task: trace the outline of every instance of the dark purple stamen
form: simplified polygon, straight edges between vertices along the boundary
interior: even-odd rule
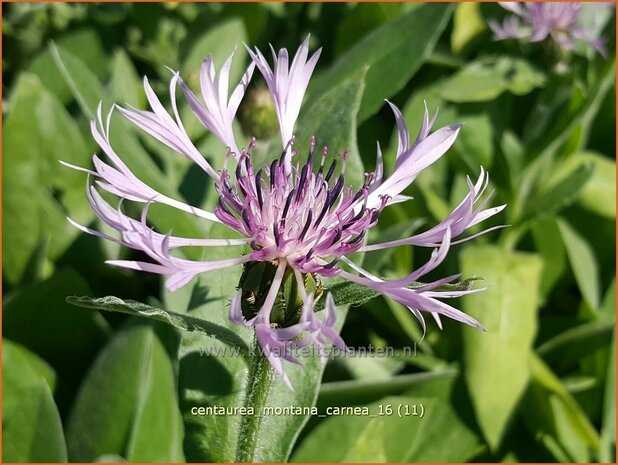
[[[278,162],[279,161],[275,160],[271,163],[270,168],[270,183],[271,189],[273,189],[275,184],[276,178],[276,166]]]
[[[355,218],[352,218],[351,222],[354,222],[360,219],[364,214],[366,210],[366,205],[362,205],[361,209],[358,214],[353,217]]]
[[[256,194],[258,202],[259,205],[261,210],[263,207],[263,203],[261,186],[262,168],[260,168],[257,173],[255,177],[255,182]]]
[[[310,210],[309,209],[306,222],[301,233],[299,237],[300,240],[303,240],[311,224],[312,216],[312,211]]]
[[[324,265],[321,266],[326,269],[330,269],[334,267],[340,260],[339,258],[335,258],[334,260]]]
[[[305,181],[309,170],[309,165],[304,165],[301,171],[300,180],[299,178],[298,185],[297,184],[298,190],[297,197],[300,197],[300,193],[304,188]]]
[[[315,146],[315,139],[313,138],[311,142],[311,146],[307,157],[306,165],[310,166],[310,168],[313,164],[313,158]]]
[[[340,175],[335,185],[329,194],[329,198],[330,198],[332,203],[331,204],[338,198],[343,188],[344,183],[344,179],[343,175]]]
[[[283,220],[285,219],[292,201],[294,197],[294,194],[296,189],[292,189],[290,192],[285,204],[284,207],[281,217],[282,221]]]
[[[314,226],[316,226],[320,224],[325,215],[329,209],[332,201],[330,195],[330,191],[327,195],[327,197],[318,217],[314,224]]]
[[[246,208],[242,210],[241,217],[243,222],[249,231],[250,229],[251,231],[251,220],[249,217],[248,209]]]
[[[337,165],[337,159],[335,159],[331,164],[331,165],[324,179],[327,183],[329,181],[335,170]]]
[[[277,223],[273,223],[273,233],[275,241],[276,246],[279,247],[280,243],[280,234],[279,229]]]
[[[338,230],[337,228],[335,235],[332,239],[330,243],[329,247],[333,245],[341,239],[342,235],[342,230],[340,227]]]
[[[218,207],[224,212],[229,215],[233,217],[232,213],[229,210],[225,205],[222,197],[220,197],[218,201]]]
[[[362,231],[359,235],[349,241],[348,240],[348,244],[353,245],[358,243],[363,240],[363,239],[365,235],[365,231]]]

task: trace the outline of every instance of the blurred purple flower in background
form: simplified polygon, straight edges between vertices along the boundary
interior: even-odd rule
[[[531,3],[509,2],[498,2],[502,7],[515,14],[506,18],[501,25],[493,20],[488,22],[497,40],[512,39],[522,39],[531,42],[540,42],[550,38],[561,48],[565,50],[573,50],[576,41],[583,41],[602,55],[606,56],[605,40],[594,33],[591,28],[584,25],[581,20],[584,4],[575,2],[545,2]],[[587,7],[600,8],[610,8],[610,3],[589,4]]]
[[[294,149],[294,128],[306,90],[321,50],[309,57],[308,37],[302,44],[290,64],[287,50],[273,51],[273,68],[258,50],[249,50],[252,62],[230,96],[228,90],[233,53],[217,73],[211,57],[205,59],[201,71],[201,99],[194,94],[175,72],[170,83],[172,115],[167,112],[145,78],[143,85],[152,111],[119,108],[120,112],[137,127],[197,164],[214,180],[220,201],[212,213],[158,193],[134,175],[110,144],[109,126],[114,106],[104,122],[101,107],[91,126],[93,136],[107,157],[107,163],[94,155],[94,170],[75,167],[95,178],[98,187],[121,198],[144,204],[140,220],[130,217],[104,200],[94,185],[88,185],[87,194],[91,207],[102,221],[120,233],[119,239],[74,223],[83,231],[145,253],[152,261],[111,260],[108,264],[165,275],[167,288],[173,291],[185,285],[198,274],[243,264],[268,263],[272,270],[269,288],[251,315],[243,307],[242,285],[231,301],[230,318],[232,322],[254,327],[258,341],[275,370],[288,382],[282,360],[299,362],[288,349],[314,343],[321,347],[329,341],[343,349],[345,345],[335,329],[335,304],[331,293],[325,297],[326,316],[321,320],[314,311],[314,302],[321,294],[306,287],[307,276],[339,277],[372,288],[409,308],[425,328],[422,311],[429,312],[441,327],[440,314],[483,330],[476,320],[439,299],[449,299],[480,290],[445,290],[439,287],[458,279],[457,274],[412,289],[410,285],[442,263],[451,246],[496,228],[454,241],[468,229],[501,211],[504,207],[485,208],[491,195],[484,196],[488,182],[488,175],[481,167],[479,179],[475,183],[468,179],[469,192],[449,216],[433,228],[416,235],[389,242],[366,245],[367,232],[376,224],[383,209],[391,204],[408,200],[402,193],[422,171],[440,158],[453,145],[461,125],[447,126],[431,132],[432,122],[426,109],[422,125],[416,139],[412,141],[400,110],[389,102],[395,117],[398,133],[397,157],[393,172],[385,176],[379,146],[375,173],[366,173],[364,183],[358,190],[345,185],[346,151],[332,157],[326,147],[316,151],[316,141],[312,138],[309,152],[303,159]],[[250,157],[256,141],[251,139],[246,149],[239,149],[231,126],[256,66],[261,71],[273,99],[281,133],[282,149],[280,157],[264,167],[255,168]],[[241,235],[239,239],[187,238],[157,233],[147,225],[148,208],[151,203],[164,204],[207,220],[224,224]],[[390,281],[376,277],[349,258],[353,252],[369,252],[405,245],[435,248],[429,261],[404,278]],[[193,112],[205,127],[229,148],[222,170],[216,171],[191,142],[180,118],[176,103],[176,91],[179,85]],[[180,247],[218,247],[247,245],[251,252],[234,258],[216,261],[194,261],[178,257],[171,252]],[[301,311],[291,319],[279,320],[274,310],[285,281],[294,279],[302,300]]]

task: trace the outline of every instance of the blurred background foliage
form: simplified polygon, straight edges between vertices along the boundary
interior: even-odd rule
[[[329,406],[424,404],[425,417],[274,418],[264,427],[271,460],[318,461],[608,461],[615,461],[615,20],[613,8],[598,12],[610,52],[605,59],[583,48],[567,56],[548,46],[493,41],[486,21],[506,14],[496,4],[356,4],[10,3],[3,5],[3,461],[234,461],[237,427],[232,418],[198,418],[189,413],[190,406],[228,403],[235,374],[246,370],[241,361],[200,358],[195,349],[211,340],[144,320],[70,307],[66,295],[116,295],[202,316],[225,325],[227,298],[239,276],[204,276],[188,289],[169,296],[157,277],[109,268],[103,260],[132,254],[75,230],[64,217],[99,227],[85,200],[85,176],[61,167],[59,159],[86,167],[97,148],[88,131],[99,100],[145,107],[141,78],[146,74],[160,96],[168,93],[169,65],[196,88],[200,63],[210,52],[218,64],[238,46],[232,80],[238,79],[248,59],[241,43],[294,49],[309,32],[312,48],[325,47],[299,121],[299,134],[313,133],[335,150],[351,149],[350,178],[357,182],[374,164],[376,139],[384,149],[387,169],[392,169],[396,144],[393,118],[383,99],[388,98],[401,107],[412,133],[419,127],[424,103],[439,111],[436,127],[461,121],[466,124],[453,148],[408,189],[415,200],[388,208],[373,239],[396,238],[443,219],[466,193],[466,175],[476,179],[480,164],[491,173],[494,204],[509,204],[496,221],[511,227],[453,248],[439,275],[463,272],[464,277],[482,276],[492,288],[457,303],[489,329],[484,334],[445,320],[443,331],[430,324],[425,339],[411,313],[394,302],[378,298],[350,310],[341,333],[351,347],[396,347],[396,357],[338,359],[327,364],[322,379],[295,378],[302,394],[322,410]],[[115,118],[111,127],[115,147],[141,179],[168,194],[206,207],[214,202],[213,187],[197,168]],[[260,98],[261,81],[255,78],[242,110],[238,134],[261,136],[258,155],[272,157],[272,109]],[[384,276],[400,276],[427,260],[428,251],[409,248],[394,255],[384,251],[365,259],[364,267]],[[209,225],[154,206],[150,217],[158,230],[204,237]],[[213,165],[220,167],[226,150],[198,125],[183,102],[179,109],[196,144]],[[292,395],[282,390],[274,405],[290,405]],[[399,349],[414,345],[418,353],[408,357]]]

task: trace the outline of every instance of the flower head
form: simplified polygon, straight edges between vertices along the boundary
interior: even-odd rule
[[[212,178],[219,196],[218,204],[212,212],[189,205],[160,193],[140,180],[126,165],[110,145],[109,124],[114,106],[104,122],[101,110],[92,125],[93,136],[107,157],[106,162],[94,155],[94,170],[75,167],[95,178],[98,187],[125,200],[141,203],[143,207],[141,218],[135,219],[107,203],[93,184],[88,187],[87,198],[96,215],[120,235],[115,237],[72,223],[83,231],[143,252],[151,261],[111,260],[108,264],[165,275],[167,288],[173,291],[185,285],[199,274],[243,264],[244,271],[238,291],[231,299],[230,321],[254,328],[258,342],[276,371],[287,381],[282,360],[300,363],[289,348],[331,343],[344,349],[345,344],[335,329],[335,304],[332,294],[325,293],[325,317],[319,318],[314,305],[325,291],[319,277],[339,277],[374,289],[408,307],[425,328],[422,312],[428,312],[441,325],[440,314],[481,329],[477,321],[441,300],[476,291],[444,291],[439,287],[458,278],[454,275],[419,287],[409,286],[442,263],[452,245],[469,239],[492,229],[458,240],[466,230],[501,211],[504,207],[485,208],[491,196],[484,196],[489,178],[482,168],[477,183],[468,180],[469,193],[441,223],[419,234],[393,241],[367,245],[367,233],[378,221],[383,209],[394,203],[408,200],[402,193],[422,171],[441,157],[456,140],[461,125],[446,126],[431,133],[433,123],[426,109],[421,129],[413,143],[399,108],[391,103],[398,132],[398,148],[394,171],[385,177],[379,145],[375,172],[366,174],[364,184],[358,190],[346,185],[345,177],[347,152],[332,153],[325,147],[318,149],[315,138],[311,139],[309,152],[301,156],[294,148],[294,127],[309,80],[319,56],[319,51],[308,57],[309,44],[305,39],[288,67],[288,54],[285,49],[273,54],[273,68],[258,50],[250,51],[252,62],[232,94],[228,96],[229,74],[232,56],[225,62],[218,75],[210,57],[205,60],[201,74],[202,101],[174,72],[170,85],[172,116],[166,111],[146,79],[144,83],[151,111],[121,108],[120,112],[137,127],[197,164]],[[251,155],[256,142],[253,138],[245,149],[239,150],[232,129],[232,123],[255,66],[264,76],[276,108],[282,143],[280,155],[265,166],[254,166]],[[209,221],[222,223],[238,233],[239,239],[188,238],[158,233],[148,225],[148,208],[153,203],[161,203]],[[349,258],[353,252],[370,252],[406,245],[434,248],[431,260],[407,276],[397,280],[385,280],[373,275]],[[224,165],[218,172],[207,162],[190,140],[179,117],[175,97],[179,85],[196,116],[210,132],[229,147]],[[214,261],[193,261],[172,254],[175,248],[245,245],[249,252],[236,258]]]
[[[565,50],[572,50],[575,45],[575,41],[580,40],[586,43],[604,56],[606,52],[604,39],[593,35],[588,29],[581,24],[580,19],[583,4],[575,2],[541,2],[535,3],[501,2],[501,6],[514,14],[505,19],[502,25],[490,20],[489,24],[497,40],[510,39],[522,39],[531,42],[540,42],[550,38],[561,48]]]

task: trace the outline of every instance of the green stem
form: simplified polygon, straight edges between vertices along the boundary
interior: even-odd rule
[[[254,350],[250,360],[249,371],[247,381],[247,390],[243,405],[245,408],[253,408],[254,414],[250,415],[242,416],[239,431],[239,439],[236,454],[235,462],[239,462],[252,463],[256,462],[256,453],[260,439],[261,426],[263,418],[262,413],[269,399],[274,373],[272,367],[266,358],[260,354],[260,350]],[[254,348],[258,347],[257,340],[254,340]]]

